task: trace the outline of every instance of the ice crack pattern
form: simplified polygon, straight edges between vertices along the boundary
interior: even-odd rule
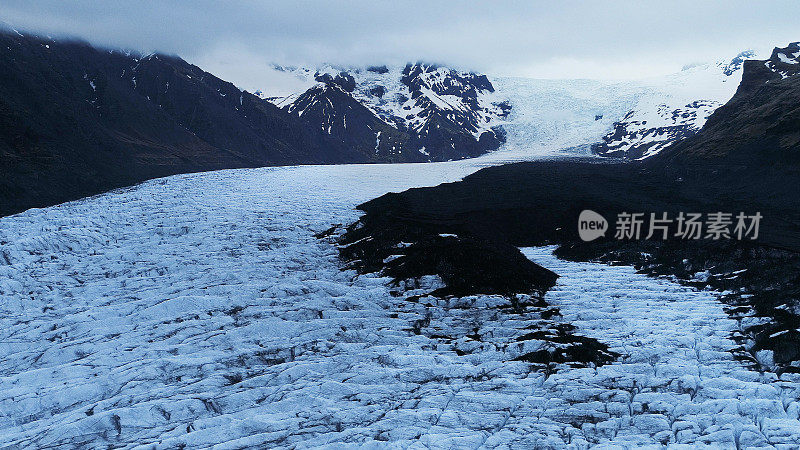
[[[502,299],[479,297],[436,303],[429,307],[392,295],[386,279],[341,270],[333,241],[313,236],[337,223],[350,223],[359,216],[352,206],[386,192],[456,180],[488,162],[480,160],[438,164],[322,166],[235,170],[175,176],[83,200],[0,219],[0,448],[111,446],[127,448],[359,447],[446,448],[583,448],[598,444],[658,447],[664,442],[717,447],[796,447],[800,442],[796,383],[746,369],[730,355],[736,323],[726,317],[712,292],[696,292],[671,282],[638,275],[630,268],[558,261],[547,249],[525,250],[531,258],[563,276],[546,300],[561,309],[565,321],[624,355],[617,362],[597,368],[576,368],[544,373],[513,357],[505,343],[533,318],[501,314],[491,307]],[[450,331],[452,342],[438,335]]]

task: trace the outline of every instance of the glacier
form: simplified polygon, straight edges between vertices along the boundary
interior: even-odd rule
[[[541,89],[553,90],[553,82],[527,83],[508,119],[510,138],[505,148],[480,158],[446,163],[283,167],[232,170],[172,176],[53,207],[32,210],[0,219],[0,448],[94,447],[143,448],[361,448],[542,448],[632,447],[791,448],[800,445],[800,407],[797,377],[750,370],[732,357],[735,333],[744,326],[726,315],[716,292],[694,290],[669,280],[645,277],[628,267],[559,261],[548,247],[523,250],[528,257],[562,276],[546,297],[580,333],[601,340],[622,356],[614,363],[599,367],[534,371],[526,362],[512,361],[515,350],[512,331],[528,325],[531,318],[497,311],[505,299],[489,295],[447,300],[430,299],[431,307],[403,300],[380,274],[362,275],[341,268],[334,236],[319,239],[318,233],[359,218],[355,205],[388,192],[458,180],[480,168],[506,162],[583,154],[583,144],[601,136],[616,111],[625,111],[635,99],[635,89],[618,96],[605,83],[563,83],[559,98],[538,96]],[[458,334],[455,344],[428,333],[414,333],[419,327]]]

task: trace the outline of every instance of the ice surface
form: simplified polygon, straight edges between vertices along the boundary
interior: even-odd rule
[[[545,374],[512,359],[525,350],[513,338],[534,319],[497,310],[507,300],[489,296],[414,303],[393,295],[386,279],[341,270],[333,239],[317,239],[314,234],[359,217],[353,206],[387,192],[454,181],[482,167],[504,162],[575,154],[558,149],[596,141],[636,97],[637,88],[615,83],[500,80],[494,84],[516,88],[506,147],[480,158],[449,163],[288,167],[233,170],[173,176],[91,198],[0,219],[0,448],[90,445],[151,448],[210,447],[216,448],[354,446],[421,448],[550,446],[581,448],[597,442],[636,446],[674,442],[722,447],[800,445],[797,384],[747,370],[729,355],[738,324],[725,316],[713,293],[693,291],[668,281],[646,278],[629,268],[560,262],[546,249],[525,250],[531,258],[563,276],[548,298],[580,332],[608,344],[623,357],[616,363],[596,369],[567,369]],[[412,287],[423,293],[439,285],[432,278]]]
[[[743,327],[725,314],[715,292],[694,290],[664,279],[655,279],[637,273],[630,267],[560,261],[552,255],[553,247],[522,249],[530,259],[562,275],[557,286],[547,294],[547,300],[560,308],[565,320],[578,327],[581,332],[609,345],[611,349],[623,355],[619,360],[568,382],[563,397],[570,397],[569,390],[576,393],[578,403],[598,399],[609,416],[595,425],[612,422],[615,426],[610,442],[635,446],[657,442],[702,445],[709,444],[726,448],[800,446],[800,423],[798,419],[800,387],[797,376],[760,373],[745,369],[729,352],[737,345],[730,338]],[[597,426],[583,424],[582,437],[591,443],[606,440]]]
[[[299,442],[324,443],[327,433],[344,426],[356,441],[366,430],[349,430],[350,425],[392,406],[376,399],[401,393],[414,382],[384,383],[386,376],[414,379],[425,376],[412,369],[417,358],[435,358],[402,329],[420,317],[417,311],[401,312],[381,280],[340,271],[335,246],[312,235],[334,224],[355,220],[354,204],[391,190],[451,180],[475,169],[455,164],[440,166],[423,165],[299,167],[225,171],[157,179],[140,186],[50,208],[32,210],[0,220],[0,413],[0,445],[37,447],[95,442],[125,444],[164,441],[167,448],[180,442],[200,446],[251,436],[240,443]],[[373,372],[373,359],[382,356],[403,361],[399,368]],[[341,410],[335,406],[342,400],[350,406]]]
[[[548,297],[581,332],[607,343],[624,356],[619,362],[596,369],[568,369],[548,374],[532,371],[527,363],[510,361],[522,350],[512,338],[530,319],[493,308],[506,300],[492,296],[413,303],[392,295],[385,279],[341,270],[333,241],[313,236],[332,225],[356,220],[355,204],[389,191],[453,181],[497,159],[431,164],[316,166],[234,170],[175,176],[75,202],[0,218],[0,447],[35,447],[93,445],[148,448],[207,447],[225,448],[366,445],[414,448],[572,446],[609,442],[633,446],[671,442],[731,446],[733,441],[756,446],[800,444],[796,385],[745,369],[729,355],[736,323],[726,318],[712,293],[693,291],[670,282],[647,278],[628,268],[557,261],[547,249],[525,250],[531,258],[563,276]],[[449,332],[451,340],[413,331],[421,329]],[[435,288],[437,280],[422,281]]]
[[[506,155],[510,160],[524,160],[536,156],[552,155],[555,149],[566,149],[566,153],[590,156],[588,144],[599,141],[612,127],[615,122],[633,108],[644,90],[637,82],[608,82],[589,80],[544,80],[525,78],[491,78],[497,93],[511,99],[512,110],[503,125],[507,132]]]

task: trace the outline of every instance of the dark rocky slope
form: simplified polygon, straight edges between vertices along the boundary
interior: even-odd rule
[[[342,144],[315,130],[271,104],[246,92],[176,57],[157,55],[146,56],[96,49],[81,42],[61,42],[6,33],[0,35],[0,170],[0,215],[77,198],[148,179],[178,173],[228,168],[298,163],[330,163],[360,161],[360,157]]]
[[[81,42],[57,41],[0,30],[0,216],[88,196],[152,178],[187,172],[274,165],[397,162],[457,159],[479,155],[502,144],[502,132],[491,130],[478,134],[489,113],[479,108],[477,93],[492,89],[485,77],[423,67],[408,74],[408,83],[420,89],[440,89],[443,95],[459,95],[476,110],[461,106],[446,112],[422,95],[415,101],[432,103],[419,111],[425,130],[413,131],[379,115],[354,98],[355,80],[347,74],[319,74],[319,84],[299,97],[295,103],[283,109],[174,56],[156,54],[145,56],[128,52],[101,50]]]
[[[788,63],[786,55],[800,54],[799,44],[795,43],[784,49],[776,48],[768,61],[745,60],[742,81],[734,97],[711,116],[700,134],[674,145],[660,158],[654,159],[649,165],[655,169],[669,169],[675,171],[714,170],[728,174],[768,173],[767,180],[752,176],[746,177],[762,183],[778,180],[783,173],[797,173],[800,167],[800,80],[796,75],[800,73],[800,58],[795,57],[794,63]]]
[[[517,260],[521,255],[515,247],[558,243],[560,257],[634,264],[646,273],[675,275],[688,283],[732,291],[728,300],[731,314],[767,317],[768,323],[743,328],[737,337],[743,344],[737,355],[751,361],[758,350],[773,350],[778,370],[800,370],[800,300],[800,166],[798,106],[800,98],[800,77],[765,74],[758,83],[758,64],[767,68],[767,61],[747,63],[743,85],[729,103],[717,111],[701,132],[640,163],[619,164],[570,160],[523,163],[484,169],[456,183],[386,195],[359,206],[367,213],[344,238],[349,245],[343,256],[369,262],[368,252],[406,242],[420,242],[443,233],[457,234],[462,242],[479,242],[490,247],[485,253],[495,259]],[[667,240],[614,240],[615,215],[621,212],[667,213],[674,219],[679,212],[760,212],[763,216],[758,240],[685,240],[673,237]],[[585,208],[597,211],[609,220],[611,231],[603,238],[587,243],[577,237],[578,213]],[[489,262],[480,258],[457,260],[458,267],[450,271],[473,272],[473,266]],[[397,230],[387,237],[381,228],[389,222]],[[505,286],[512,287],[517,277],[509,271]],[[354,247],[361,247],[367,254],[359,254]],[[372,271],[381,264],[367,266]],[[669,233],[675,236],[675,223]]]
[[[313,87],[298,97],[287,109],[289,113],[294,114],[311,128],[330,136],[362,156],[363,161],[388,162],[401,162],[418,160],[423,156],[416,151],[412,155],[409,144],[411,139],[409,135],[400,131],[383,121],[367,108],[356,100],[338,84],[331,82]]]

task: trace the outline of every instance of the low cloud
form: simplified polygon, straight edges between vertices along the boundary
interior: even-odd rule
[[[755,3],[743,1],[599,2],[533,2],[529,1],[463,2],[424,0],[393,2],[380,0],[324,1],[249,1],[223,2],[206,0],[182,1],[109,1],[5,0],[0,7],[0,17],[19,29],[57,36],[78,36],[97,45],[174,53],[246,88],[256,90],[270,64],[307,65],[330,63],[345,65],[388,64],[419,60],[431,61],[494,74],[555,78],[639,78],[677,71],[685,64],[731,57],[748,47],[763,50],[800,38],[796,24],[800,3],[788,1]]]

